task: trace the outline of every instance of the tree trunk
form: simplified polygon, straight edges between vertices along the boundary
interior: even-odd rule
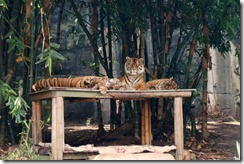
[[[202,138],[205,140],[207,140],[209,135],[208,133],[207,122],[207,99],[208,89],[207,85],[208,81],[208,73],[209,55],[209,47],[210,49],[209,40],[209,34],[208,19],[208,15],[206,11],[207,6],[207,4],[206,3],[206,8],[204,7],[203,6],[202,12],[203,30],[203,34],[205,47],[203,51],[203,56],[202,54],[201,62],[203,78],[203,82],[202,97]]]
[[[24,56],[29,57],[30,57],[30,36],[31,38],[30,31],[31,27],[30,23],[31,11],[31,6],[32,0],[26,0],[25,3],[25,18],[26,22],[25,27],[26,25],[25,33],[21,34],[23,35],[25,45],[26,45],[24,49]],[[22,72],[23,87],[24,91],[23,96],[26,101],[28,98],[27,94],[29,90],[29,78],[28,74],[29,70],[29,63],[26,62],[25,59],[22,59],[22,61],[24,64],[24,68]]]
[[[65,0],[62,0],[60,9],[58,17],[57,30],[56,40],[57,44],[60,44],[60,40],[61,30],[61,25],[63,12],[65,3]]]
[[[108,75],[109,73],[107,72],[109,72],[108,68],[105,63],[104,60],[98,51],[98,48],[97,43],[94,42],[94,38],[92,34],[91,34],[87,28],[86,24],[84,23],[82,15],[79,13],[74,1],[75,0],[71,0],[70,3],[71,3],[71,7],[72,7],[78,20],[78,22],[84,31],[90,42],[93,49],[93,55],[97,57],[99,60],[99,61],[105,70]]]
[[[98,5],[98,1],[96,0],[92,0],[92,23],[91,21],[92,27],[92,36],[94,45],[93,50],[94,59],[95,65],[95,75],[98,76],[99,76],[99,60],[98,56],[100,55],[97,48],[98,48],[97,44],[98,34],[98,11],[97,9]],[[97,103],[98,118],[99,132],[103,132],[105,131],[104,128],[102,116],[101,106],[101,102],[99,100]]]
[[[30,22],[31,25],[30,30],[31,35],[30,40],[30,58],[31,60],[29,74],[29,93],[31,93],[32,83],[33,85],[35,78],[34,80],[35,65],[34,67],[35,59],[35,49],[34,45],[35,41],[35,1],[33,0],[32,3],[31,11]]]

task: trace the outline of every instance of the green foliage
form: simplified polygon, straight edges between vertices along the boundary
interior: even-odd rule
[[[4,0],[0,0],[0,8],[4,9],[2,10],[4,11],[8,9],[7,5]]]
[[[23,51],[25,46],[24,45],[24,44],[18,37],[14,36],[14,32],[12,31],[11,31],[5,35],[4,39],[6,39],[6,41],[8,44],[9,45],[8,48],[7,52],[9,53],[14,51],[16,48],[17,53],[19,53]]]
[[[18,94],[7,84],[0,80],[0,97],[6,102],[6,106],[8,106],[10,110],[9,113],[14,119],[15,117],[15,123],[21,123],[25,129],[20,133],[21,137],[20,144],[18,148],[16,148],[12,151],[8,152],[8,154],[2,157],[0,157],[4,160],[32,160],[37,159],[37,155],[35,153],[34,148],[32,145],[32,141],[30,137],[29,139],[30,126],[30,122],[28,125],[26,118],[26,114],[29,108],[30,108],[26,102],[22,97],[23,93],[23,89],[22,85],[23,81],[21,79],[18,83]],[[5,110],[4,108],[0,110]]]
[[[37,60],[36,64],[39,64],[45,61],[45,68],[48,68],[50,76],[52,73],[52,62],[55,61],[59,61],[67,59],[61,54],[55,50],[53,49],[57,49],[61,47],[59,45],[55,43],[51,43],[50,45],[51,46],[47,48],[41,53],[37,56],[38,62]]]
[[[30,125],[26,123],[25,130],[24,129],[22,133],[20,133],[21,137],[21,140],[19,146],[12,151],[8,152],[5,156],[2,157],[3,160],[37,160],[38,155],[35,153],[35,149],[33,143],[32,145],[32,140],[30,137],[29,139]]]
[[[7,84],[0,80],[0,97],[3,97],[3,99],[6,103],[10,110],[9,112],[14,119],[15,117],[15,122],[18,123],[24,123],[26,120],[26,114],[29,108],[30,108],[26,102],[22,97],[21,91],[21,89],[23,93],[23,89],[21,85],[22,83],[20,80],[19,85],[19,94],[18,94]]]

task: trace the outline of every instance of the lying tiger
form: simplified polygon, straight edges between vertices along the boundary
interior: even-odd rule
[[[171,77],[172,78],[158,79],[149,81],[143,84],[136,86],[141,90],[163,90],[178,89],[178,86],[174,79]]]
[[[55,78],[57,77],[51,78],[47,78],[38,80],[32,85],[32,89],[35,91],[38,91],[45,88],[52,87],[67,87],[84,88],[90,88],[94,90],[101,90],[99,91],[103,94],[107,93],[107,89],[106,85],[108,78],[107,76],[100,77],[98,76],[80,76],[80,77],[62,78]]]

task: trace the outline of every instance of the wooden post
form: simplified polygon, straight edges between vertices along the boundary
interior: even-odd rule
[[[175,97],[174,100],[174,133],[175,137],[176,153],[176,159],[179,160],[183,160],[184,141],[183,130],[183,120],[182,103],[182,97]]]
[[[148,121],[149,117],[149,113],[147,105],[148,106],[146,99],[145,101],[145,145],[149,145],[149,119]]]
[[[37,129],[36,131],[37,127],[36,122],[37,122],[36,113],[36,101],[32,101],[32,134],[33,144],[37,144]]]
[[[51,141],[52,151],[52,159],[55,160],[63,160],[64,142],[64,102],[63,97],[55,97],[53,98],[52,99],[52,137]]]
[[[151,114],[150,101],[149,99],[146,100],[148,105],[149,121],[148,119],[149,123],[148,121],[149,127],[149,145],[152,145],[152,135],[151,122]]]
[[[150,100],[148,99],[144,100],[143,100],[142,104],[141,123],[141,132],[142,144],[145,145],[151,145],[152,138],[151,127],[151,117],[150,104]]]
[[[145,104],[143,100],[142,104],[141,113],[141,142],[143,146],[145,143]]]
[[[42,109],[41,100],[35,100],[37,101],[32,101],[32,133],[33,143],[35,144],[39,144],[37,143],[42,142],[42,130],[41,125]]]
[[[36,124],[37,130],[36,128],[37,132],[37,140],[38,144],[40,142],[42,142],[42,125],[41,121],[42,115],[42,106],[41,101],[37,101],[36,104],[36,116],[37,120]]]

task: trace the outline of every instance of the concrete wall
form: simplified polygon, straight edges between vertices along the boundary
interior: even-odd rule
[[[220,113],[224,116],[228,116],[237,117],[237,119],[240,114],[240,96],[237,95],[240,93],[240,77],[236,72],[240,71],[239,70],[238,60],[236,56],[235,55],[235,47],[233,43],[231,43],[231,53],[227,54],[224,56],[219,52],[215,49],[211,49],[210,54],[211,52],[213,66],[212,64],[212,70],[209,70],[208,77],[208,103],[209,101],[208,107],[209,113],[216,114]]]

